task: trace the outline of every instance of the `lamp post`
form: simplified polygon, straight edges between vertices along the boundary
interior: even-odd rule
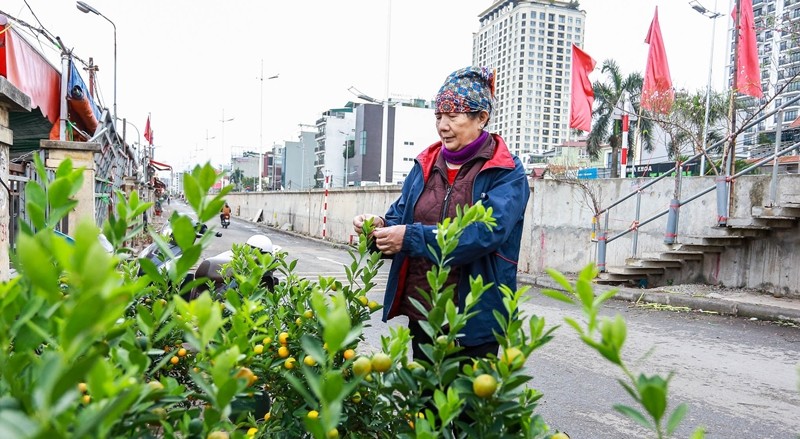
[[[226,122],[229,122],[234,120],[234,118],[225,119],[225,115],[224,108],[222,110],[222,118],[220,121],[222,125],[221,130],[221,141],[222,159],[222,163],[221,161],[224,170],[224,162],[226,157],[225,153],[224,136],[224,127]]]
[[[136,144],[141,145],[141,138],[139,129],[134,124],[129,122],[126,118],[118,118],[115,120],[119,120],[123,122],[123,139],[124,141],[126,137],[125,132],[125,126],[130,125],[137,130],[137,137],[138,139]]]
[[[137,143],[138,147],[141,147],[141,138],[139,129],[133,124],[129,122],[128,122],[126,118],[121,118],[123,119],[115,119],[117,120],[121,120],[123,123],[123,142],[127,141],[126,140],[126,128],[129,123],[133,128],[135,128],[137,132]]]
[[[701,156],[700,175],[705,175],[705,158],[706,160],[705,150],[707,142],[710,107],[710,99],[713,63],[714,43],[716,19],[723,14],[716,12],[717,6],[717,0],[715,0],[714,7],[714,11],[709,10],[704,7],[696,0],[688,2],[694,10],[713,21],[712,30],[710,56],[707,84],[707,90],[702,140],[702,147],[705,153]]]
[[[262,189],[261,182],[263,170],[263,152],[262,154],[263,146],[263,83],[265,78],[263,76],[263,58],[261,61],[261,74],[259,78],[260,82],[260,132],[258,158],[258,167],[257,190],[259,193]],[[278,78],[279,74],[277,74],[266,78],[267,80],[276,79]]]
[[[206,146],[205,151],[206,153],[210,152],[209,145],[209,140],[211,140],[215,139],[215,136],[208,137],[208,131],[206,128],[206,136],[205,138],[206,142]]]
[[[344,165],[345,169],[344,168],[343,188],[346,189],[348,185],[349,168],[349,164],[350,146],[351,139],[349,138],[350,134],[343,131],[339,130],[339,133],[345,135],[345,142],[344,144],[345,148],[344,155],[345,161]],[[350,129],[351,133],[355,133],[355,129]]]
[[[113,112],[114,120],[117,120],[117,50],[116,27],[113,21],[88,4],[82,1],[77,1],[76,6],[81,12],[88,13],[92,13],[100,16],[112,24],[114,31],[114,78],[113,83],[114,87],[113,92]]]
[[[380,183],[383,185],[387,183],[387,171],[388,139],[389,101],[390,71],[391,28],[391,18],[392,0],[388,0],[387,8],[386,45],[385,92],[383,104],[383,132],[381,148],[381,168]]]

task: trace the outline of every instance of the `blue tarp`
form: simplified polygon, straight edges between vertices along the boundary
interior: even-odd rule
[[[69,76],[68,93],[71,93],[75,86],[79,86],[85,99],[86,99],[90,102],[91,108],[94,115],[97,120],[100,120],[101,114],[91,94],[81,76],[73,61],[70,59],[70,67],[71,71]]]

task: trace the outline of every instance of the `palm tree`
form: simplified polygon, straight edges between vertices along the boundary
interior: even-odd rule
[[[592,129],[587,138],[587,150],[594,159],[598,158],[602,145],[609,144],[612,148],[612,167],[611,174],[612,178],[618,177],[618,165],[617,161],[618,149],[621,145],[621,121],[613,118],[614,109],[623,94],[627,92],[631,99],[635,112],[639,113],[640,104],[639,100],[643,83],[643,79],[640,73],[632,73],[625,77],[621,74],[619,66],[614,60],[604,60],[601,72],[607,75],[605,82],[594,82],[593,87],[595,98]],[[639,137],[646,151],[652,151],[651,122],[646,119],[640,118],[631,124],[632,131],[639,130]],[[635,136],[629,134],[628,141],[629,156],[632,154]]]

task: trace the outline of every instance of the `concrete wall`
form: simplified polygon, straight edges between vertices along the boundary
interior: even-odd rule
[[[9,234],[11,229],[9,222],[11,221],[9,207],[9,194],[4,187],[0,192],[0,281],[5,281],[9,279],[9,248],[10,238]],[[13,134],[9,128],[9,111],[5,105],[0,104],[0,178],[6,185],[10,185],[9,176],[10,147],[13,143]]]
[[[79,142],[51,140],[40,140],[41,149],[45,149],[49,152],[44,166],[54,170],[65,160],[69,158],[72,162],[73,168],[84,167],[83,184],[74,197],[78,202],[74,210],[68,214],[69,234],[73,234],[79,222],[88,220],[95,221],[95,177],[96,173],[94,155],[101,150],[99,143],[89,142]]]
[[[4,77],[0,77],[0,178],[7,186],[10,184],[9,175],[10,150],[13,145],[13,133],[10,127],[10,112],[31,112],[31,102],[30,97],[14,86]],[[12,229],[9,207],[10,195],[6,187],[0,190],[0,281],[8,280],[10,275],[9,255],[10,235]]]
[[[536,180],[531,185],[532,194],[526,213],[526,229],[523,238],[519,269],[524,272],[538,274],[548,267],[570,273],[577,272],[586,264],[595,260],[596,244],[591,241],[593,211],[587,193],[592,191],[602,209],[639,187],[640,179],[605,179],[600,180],[584,180],[586,189],[568,183],[551,180]],[[728,248],[720,254],[707,256],[703,262],[688,266],[685,270],[673,270],[667,273],[665,280],[672,283],[703,282],[739,287],[759,288],[780,295],[800,297],[800,244],[800,227],[796,221],[792,229],[774,230],[765,237],[749,241],[749,245]],[[310,236],[321,237],[324,196],[323,190],[253,194],[232,194],[227,197],[234,211],[244,218],[251,218],[262,208],[265,222],[286,227]],[[398,186],[377,186],[328,191],[327,236],[331,241],[348,242],[352,239],[352,216],[361,213],[382,214],[400,193]],[[716,193],[712,191],[681,208],[678,231],[679,237],[703,235],[716,221]],[[769,175],[741,177],[735,184],[736,200],[729,216],[733,218],[749,218],[751,207],[762,205],[768,199]],[[639,223],[669,208],[674,191],[674,179],[665,179],[641,192]],[[637,254],[668,250],[663,241],[667,215],[639,228]],[[636,219],[637,196],[633,196],[612,209],[608,218],[609,238],[627,229]],[[632,256],[632,233],[609,242],[607,249],[608,266],[624,265],[625,259]],[[779,180],[778,200],[800,199],[800,175],[782,175]],[[689,177],[682,180],[682,200],[714,185],[712,177]],[[651,180],[643,178],[641,185]]]

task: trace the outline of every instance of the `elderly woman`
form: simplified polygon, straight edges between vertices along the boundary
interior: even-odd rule
[[[469,277],[481,276],[490,289],[483,294],[474,309],[479,313],[468,321],[458,342],[465,348],[460,354],[472,357],[486,356],[489,352],[497,355],[499,347],[493,333],[501,330],[493,314],[495,310],[505,314],[499,285],[505,285],[516,290],[517,265],[525,211],[530,192],[528,183],[521,161],[511,154],[502,138],[485,130],[493,109],[494,87],[494,73],[484,67],[466,67],[449,75],[437,94],[435,105],[436,125],[440,140],[426,149],[416,158],[414,167],[405,180],[401,194],[383,217],[366,214],[357,215],[353,221],[355,231],[360,233],[366,218],[373,218],[375,244],[382,253],[393,257],[384,300],[384,321],[399,315],[407,315],[412,338],[412,351],[415,359],[425,359],[419,345],[429,341],[418,323],[425,318],[409,299],[425,303],[417,288],[429,289],[426,275],[434,262],[427,246],[438,249],[434,233],[437,223],[456,216],[456,206],[469,206],[480,200],[487,208],[491,206],[497,225],[490,231],[485,225],[475,224],[465,230],[451,256],[451,271],[447,282],[457,285],[454,300],[461,310],[470,290]]]

